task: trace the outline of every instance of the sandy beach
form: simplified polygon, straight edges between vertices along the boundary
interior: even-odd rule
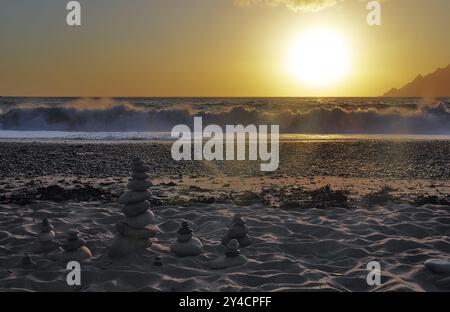
[[[332,141],[328,142],[283,142],[279,171],[271,174],[260,173],[256,164],[249,162],[176,162],[170,158],[170,145],[162,142],[107,143],[77,142],[45,142],[35,143],[1,142],[2,161],[0,166],[0,290],[5,291],[319,291],[443,291],[450,289],[449,279],[426,270],[423,264],[429,258],[448,259],[450,251],[450,183],[450,141]],[[150,188],[152,208],[159,231],[151,247],[123,259],[111,260],[106,255],[115,234],[114,224],[123,218],[118,198],[124,192],[129,175],[129,159],[138,154],[150,167],[150,174],[154,185]],[[80,287],[69,287],[66,282],[66,263],[55,254],[31,255],[35,265],[32,269],[23,265],[22,259],[34,246],[39,224],[44,217],[50,219],[56,230],[56,241],[62,242],[69,229],[78,229],[94,256],[82,263],[83,281]],[[240,250],[249,261],[243,265],[222,270],[211,270],[207,264],[225,252],[221,240],[235,214],[241,214],[247,221],[250,231],[251,245]],[[205,252],[197,257],[180,258],[170,253],[169,246],[175,238],[181,221],[188,221],[203,244]],[[369,286],[366,281],[367,265],[371,260],[381,263],[382,281],[381,286]],[[153,265],[157,257],[162,259],[163,266]]]

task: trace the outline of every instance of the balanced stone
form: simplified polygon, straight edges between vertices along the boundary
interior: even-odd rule
[[[119,199],[119,203],[122,204],[129,204],[138,203],[146,200],[150,198],[151,196],[150,192],[147,190],[143,191],[139,191],[139,192],[132,191],[128,191],[121,195]]]
[[[122,212],[128,217],[133,217],[143,213],[149,209],[151,204],[150,203],[150,202],[146,200],[146,201],[136,203],[127,205],[122,209]]]
[[[248,238],[249,229],[244,218],[240,215],[238,214],[234,216],[233,220],[233,224],[224,237],[223,236],[222,243],[224,245],[228,245],[228,244],[232,239],[236,239],[241,247],[245,247],[250,245],[251,243],[249,237]]]
[[[438,274],[445,275],[449,275],[450,273],[450,261],[448,261],[437,259],[430,259],[425,262],[425,267],[432,272]]]
[[[65,257],[68,259],[81,261],[92,257],[92,254],[89,248],[85,246],[85,241],[80,238],[80,232],[77,230],[72,230],[68,233],[66,241],[63,246],[63,247],[66,252]]]
[[[137,229],[143,228],[148,225],[154,223],[155,219],[154,214],[150,211],[147,210],[143,213],[133,217],[128,217],[127,215],[125,222],[131,227]]]
[[[224,255],[214,260],[210,264],[211,269],[224,269],[245,264],[248,261],[246,257],[240,254],[239,243],[236,239],[231,239],[228,244],[226,251]]]
[[[197,256],[203,253],[203,245],[199,239],[193,236],[193,232],[188,222],[182,222],[181,226],[177,233],[178,234],[177,239],[171,246],[171,251],[178,256],[182,257],[193,256]]]

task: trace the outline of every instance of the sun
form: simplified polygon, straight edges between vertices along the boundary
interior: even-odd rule
[[[340,34],[330,29],[314,28],[301,33],[294,41],[289,50],[286,64],[288,69],[292,76],[306,84],[313,86],[324,86],[332,84],[344,79],[348,73],[350,65],[350,53],[347,43]]]

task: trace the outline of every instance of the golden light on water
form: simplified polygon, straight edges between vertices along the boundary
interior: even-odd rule
[[[313,86],[326,86],[341,81],[347,76],[350,69],[350,51],[347,43],[341,35],[331,29],[321,28],[312,28],[301,33],[294,41],[289,49],[286,64],[288,70],[293,77],[306,84]]]

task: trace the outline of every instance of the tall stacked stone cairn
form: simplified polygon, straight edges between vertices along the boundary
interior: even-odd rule
[[[240,254],[239,245],[238,241],[236,239],[232,239],[227,243],[227,248],[225,254],[210,262],[210,268],[215,270],[224,269],[245,264],[248,260],[245,256]]]
[[[222,243],[223,245],[227,246],[229,242],[233,239],[236,239],[238,242],[240,247],[245,247],[250,245],[251,243],[250,239],[248,235],[249,231],[246,221],[240,214],[236,214],[233,219],[233,223],[224,237],[223,236]]]
[[[190,226],[188,222],[182,222],[181,226],[177,233],[177,240],[173,243],[171,247],[171,251],[180,257],[197,256],[203,253],[203,245],[199,239],[193,236],[193,231]]]
[[[124,221],[121,221],[116,224],[117,233],[109,253],[110,258],[120,258],[140,250],[150,247],[152,243],[151,238],[156,236],[157,228],[153,225],[155,221],[154,214],[148,209],[152,206],[148,200],[152,195],[147,189],[153,185],[149,180],[150,176],[148,175],[149,167],[139,158],[132,159],[132,176],[127,185],[127,190],[119,199],[119,203],[125,205],[122,210],[123,213],[126,217]]]
[[[54,240],[56,234],[54,230],[54,227],[46,217],[39,226],[40,230],[37,236],[37,240],[36,245],[33,249],[33,253],[41,254],[42,253],[48,253],[58,249],[62,245]]]
[[[89,248],[85,246],[86,243],[84,239],[80,238],[80,232],[77,230],[70,230],[67,235],[66,241],[63,246],[65,251],[64,258],[67,260],[81,261],[92,257],[92,254]]]

